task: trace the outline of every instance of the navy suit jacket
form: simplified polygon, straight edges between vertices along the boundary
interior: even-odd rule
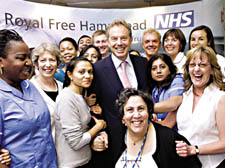
[[[101,161],[105,160],[104,166],[110,167],[114,167],[115,164],[121,154],[120,152],[124,145],[124,140],[125,128],[121,121],[121,118],[118,111],[115,106],[115,100],[117,99],[120,92],[123,88],[122,82],[121,82],[114,65],[112,59],[111,54],[110,56],[98,62],[94,65],[94,78],[92,88],[92,92],[96,93],[97,100],[102,108],[102,113],[103,117],[107,124],[107,131],[109,138],[109,145],[108,154],[104,154],[104,160],[102,157]],[[133,65],[137,80],[138,84],[138,89],[147,90],[148,87],[147,82],[147,59],[143,57],[138,56],[130,55],[130,58]]]

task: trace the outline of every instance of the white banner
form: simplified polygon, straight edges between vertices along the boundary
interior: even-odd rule
[[[133,48],[141,50],[141,39],[143,31],[149,28],[155,28],[162,34],[170,28],[181,28],[185,35],[188,42],[188,37],[191,30],[195,27],[202,24],[209,26],[212,30],[215,37],[216,43],[221,45],[223,44],[224,34],[223,10],[224,2],[223,0],[207,0],[177,5],[131,9],[90,9],[63,7],[29,2],[18,0],[8,0],[10,1],[1,0],[0,17],[0,29],[14,29],[19,32],[30,47],[34,47],[43,42],[53,42],[58,43],[63,38],[67,36],[73,37],[77,41],[81,35],[85,34],[91,36],[94,31],[104,29],[115,19],[123,19],[131,24],[133,32]]]

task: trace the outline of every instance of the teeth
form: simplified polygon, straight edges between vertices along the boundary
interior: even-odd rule
[[[148,48],[148,50],[153,51],[151,50],[155,50],[155,48]]]
[[[139,121],[133,121],[132,123],[135,125],[139,125],[143,122]]]
[[[70,59],[72,57],[70,56],[67,56],[63,58],[67,59]]]
[[[123,48],[117,48],[118,51],[123,51],[125,49]]]
[[[173,50],[173,48],[167,48],[167,50]]]

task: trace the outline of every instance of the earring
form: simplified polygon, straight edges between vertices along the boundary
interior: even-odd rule
[[[1,65],[0,70],[0,75],[4,74],[3,73],[3,70]]]

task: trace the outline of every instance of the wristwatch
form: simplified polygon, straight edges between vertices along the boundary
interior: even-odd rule
[[[199,149],[197,145],[195,145],[195,149],[196,155],[199,155]]]

